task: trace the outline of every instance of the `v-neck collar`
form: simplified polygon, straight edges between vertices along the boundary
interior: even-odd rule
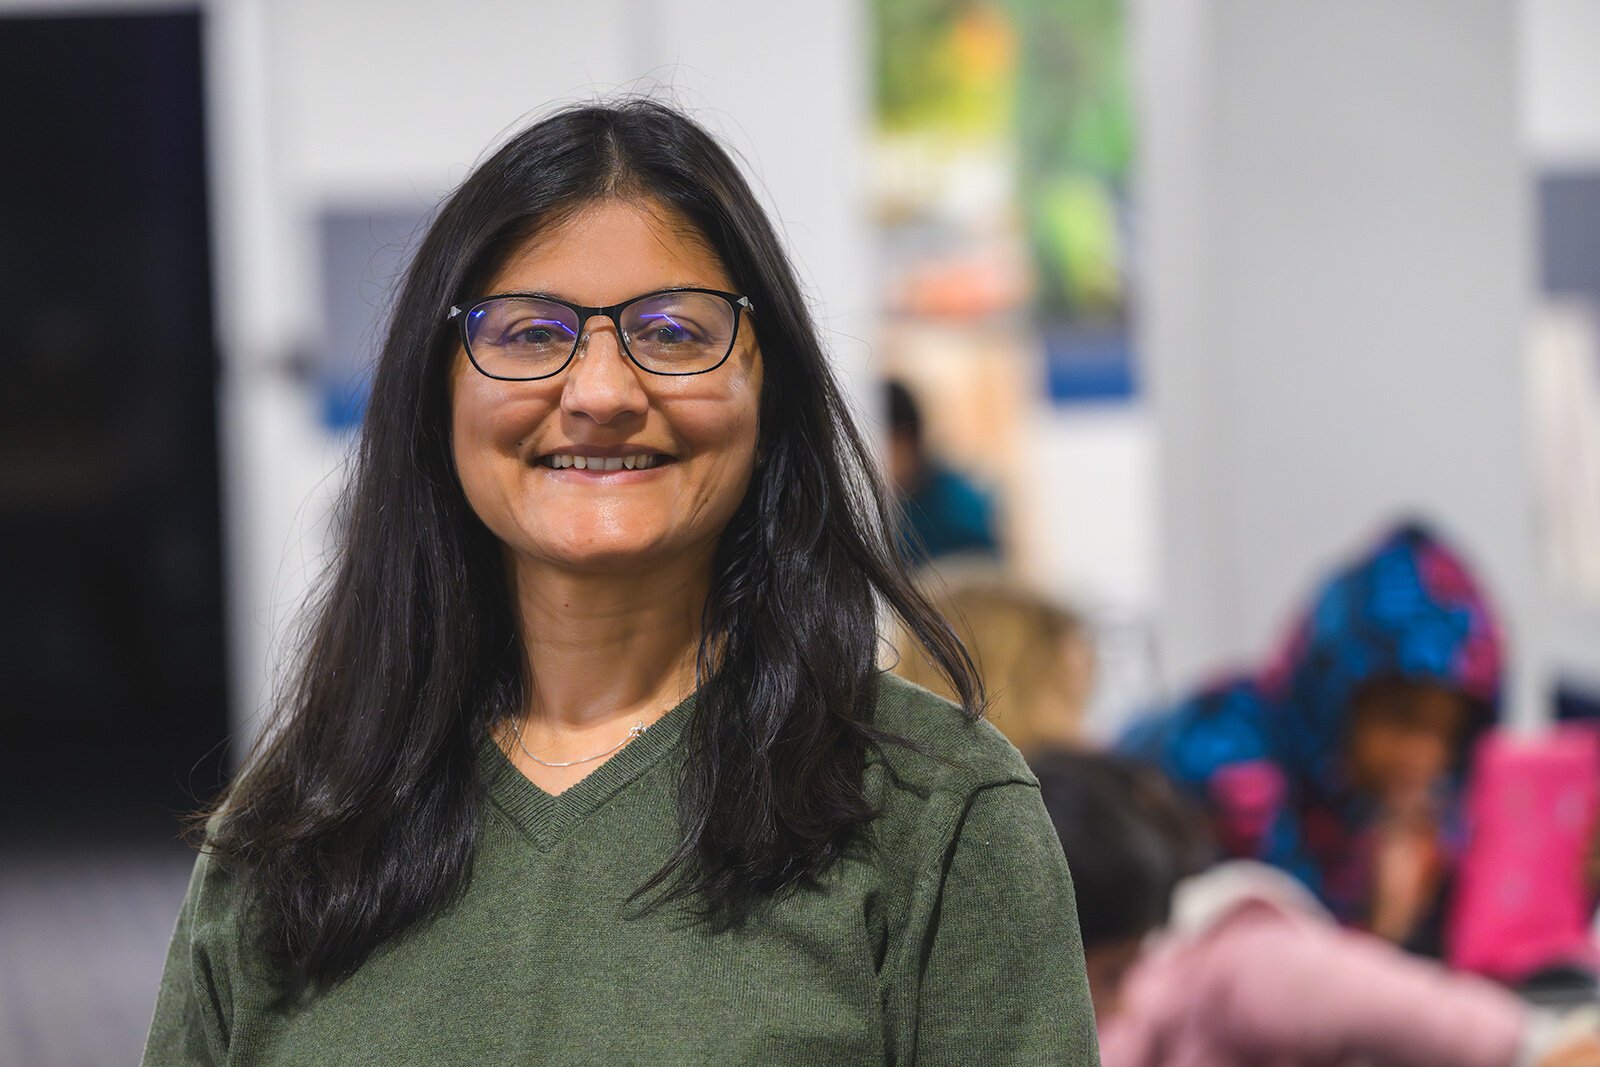
[[[551,849],[575,826],[636,779],[679,742],[696,701],[693,693],[582,779],[560,793],[551,795],[526,777],[492,739],[486,739],[480,757],[480,769],[488,785],[491,801],[543,850]]]

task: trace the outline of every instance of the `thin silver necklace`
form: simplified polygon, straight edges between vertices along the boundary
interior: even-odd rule
[[[518,746],[527,758],[545,767],[554,768],[566,768],[598,760],[614,753],[644,733],[648,728],[642,720],[637,722],[630,728],[627,736],[616,745],[602,752],[571,761],[557,762],[543,760],[532,753],[527,747],[522,736],[518,720],[514,717],[511,722]]]

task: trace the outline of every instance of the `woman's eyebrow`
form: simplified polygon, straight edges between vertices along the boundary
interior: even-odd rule
[[[495,295],[520,295],[554,299],[586,307],[600,307],[615,306],[610,304],[590,304],[556,289],[535,287],[507,288],[503,287],[493,290]],[[643,297],[676,290],[703,289],[722,291],[721,286],[693,281],[685,281],[661,285],[634,293],[621,299],[617,304],[624,304]]]

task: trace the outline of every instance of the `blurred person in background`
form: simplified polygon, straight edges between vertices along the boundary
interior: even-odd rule
[[[636,100],[561,111],[512,138],[448,197],[403,279],[363,431],[341,550],[282,714],[213,813],[172,944],[146,1052],[146,1063],[1094,1063],[1094,1036],[1068,872],[1033,779],[1013,747],[977,716],[982,690],[959,643],[907,578],[891,540],[887,498],[830,370],[778,237],[727,153],[696,123],[662,104]],[[958,707],[881,673],[875,662],[881,608],[916,635],[962,701]]]
[[[1071,866],[1104,1067],[1228,1067],[1264,1062],[1279,1067],[1322,1067],[1373,1062],[1402,1067],[1598,1067],[1600,1047],[1591,1018],[1536,1013],[1508,991],[1483,979],[1451,973],[1436,963],[1416,958],[1373,936],[1341,929],[1301,883],[1262,863],[1235,860],[1207,867],[1215,851],[1204,817],[1154,768],[1108,756],[1063,751],[1035,753],[1032,765]]]
[[[993,560],[1000,552],[994,528],[994,504],[988,493],[934,456],[928,446],[920,407],[910,390],[901,382],[890,379],[885,387],[890,423],[888,466],[891,481],[900,502],[899,545],[902,556],[911,564],[922,564],[952,557]]]
[[[935,583],[929,597],[968,649],[983,680],[987,698],[986,715],[1024,755],[1038,748],[1080,745],[1094,681],[1094,656],[1091,638],[1079,617],[1041,596],[1009,583],[973,580],[947,588]],[[901,635],[896,652],[895,673],[946,698],[955,698],[948,681],[908,635]]]
[[[1157,765],[1211,811],[1223,846],[1232,856],[1261,859],[1299,879],[1338,919],[1429,954],[1438,954],[1443,897],[1460,843],[1457,801],[1464,755],[1497,713],[1502,657],[1500,635],[1486,600],[1463,562],[1427,528],[1407,523],[1383,537],[1371,550],[1327,581],[1270,666],[1259,674],[1211,686],[1169,712],[1135,724],[1122,741],[1122,751]]]

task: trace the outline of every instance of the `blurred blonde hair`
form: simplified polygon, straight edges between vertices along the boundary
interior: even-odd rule
[[[1005,582],[972,580],[946,589],[936,585],[925,590],[935,607],[945,616],[972,656],[989,694],[987,718],[1023,753],[1048,747],[1079,746],[1093,674],[1093,656],[1089,640],[1080,617],[1036,594]],[[891,669],[903,678],[954,700],[948,684],[913,642],[901,635],[896,638],[897,659]]]

